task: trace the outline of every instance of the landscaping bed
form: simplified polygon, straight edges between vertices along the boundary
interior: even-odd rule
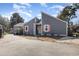
[[[44,37],[46,36],[41,37],[29,36],[21,36],[23,37],[30,40],[38,40],[51,42],[63,43],[68,44],[74,44],[79,45],[79,39],[72,37]]]

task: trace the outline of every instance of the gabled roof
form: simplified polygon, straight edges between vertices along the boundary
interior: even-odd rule
[[[36,23],[40,23],[41,21],[41,19],[39,19],[36,17],[32,18],[29,22],[24,23],[24,25],[25,25],[31,22],[31,21],[35,21]],[[53,18],[58,20],[67,24],[67,22],[55,17],[48,14],[44,12],[41,12],[41,14],[45,14],[51,17],[53,17]]]
[[[56,19],[65,23],[67,23],[67,22],[55,17],[48,14],[44,12],[41,12],[41,14],[45,14]]]
[[[35,17],[30,20],[30,21],[25,23],[24,25],[26,25],[26,24],[31,22],[32,21],[36,21],[34,22],[39,23],[41,21],[36,17]]]
[[[13,26],[24,26],[24,23],[19,23],[15,25]]]

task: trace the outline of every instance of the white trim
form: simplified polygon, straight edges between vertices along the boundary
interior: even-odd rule
[[[35,18],[35,22],[33,23],[34,25],[33,24],[34,28],[33,26],[34,30],[34,35],[36,35],[36,16]]]
[[[25,26],[24,27],[24,31],[27,32],[29,31],[29,26]],[[27,27],[27,31],[26,28]]]
[[[36,25],[37,24],[33,23],[33,34],[36,35]]]
[[[41,35],[43,35],[43,26],[42,19],[42,15],[41,17]]]
[[[68,23],[66,23],[66,36],[68,36]]]

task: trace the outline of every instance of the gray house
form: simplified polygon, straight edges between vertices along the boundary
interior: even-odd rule
[[[61,20],[50,15],[46,13],[43,12],[41,13],[42,17],[41,19],[35,18],[37,17],[34,18],[30,21],[24,24],[24,32],[22,33],[29,35],[49,35],[62,36],[67,36],[68,32],[67,34],[68,30],[67,32],[67,22]]]
[[[42,30],[43,28],[42,33],[44,35],[46,34],[51,35],[49,34],[53,35],[62,36],[67,36],[67,31],[68,33],[67,28],[67,23],[66,22],[52,16],[43,12],[42,13],[42,20],[41,18],[42,24]]]
[[[22,32],[26,35],[36,35],[37,31],[36,33],[37,28],[35,27],[38,25],[35,25],[40,23],[40,20],[36,17],[34,18],[28,22],[24,24],[24,32]],[[39,31],[40,31],[40,30],[39,29]]]
[[[14,24],[13,30],[12,32],[14,33],[12,34],[23,35],[23,31],[24,23],[19,23],[15,25]]]

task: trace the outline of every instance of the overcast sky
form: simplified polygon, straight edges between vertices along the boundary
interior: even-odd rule
[[[0,3],[0,14],[5,17],[8,17],[10,20],[10,18],[12,14],[12,13],[17,12],[24,18],[25,22],[26,22],[37,16],[39,19],[41,17],[41,13],[40,15],[41,11],[42,11],[47,13],[51,15],[56,17],[63,9],[65,6],[70,5],[71,4],[63,3]],[[79,13],[78,14],[79,16]],[[79,18],[78,17],[78,19],[79,19]]]

